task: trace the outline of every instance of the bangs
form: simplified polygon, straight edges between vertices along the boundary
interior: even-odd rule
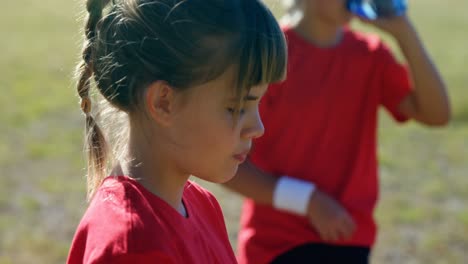
[[[286,77],[287,61],[287,47],[284,35],[274,16],[261,1],[253,0],[234,2],[237,6],[232,10],[236,11],[217,20],[226,30],[219,31],[213,25],[206,28],[205,36],[195,43],[191,43],[190,48],[186,50],[186,56],[193,57],[193,62],[198,63],[190,65],[191,74],[185,75],[191,82],[184,82],[191,85],[204,83],[217,78],[230,68],[234,67],[234,78],[233,89],[240,106],[244,95],[249,92],[252,87],[281,81]],[[183,78],[183,74],[178,74],[179,78]]]
[[[250,1],[255,3],[255,8],[251,8],[246,15],[248,20],[244,34],[242,49],[238,58],[237,94],[240,95],[250,90],[251,87],[261,85],[278,82],[282,81],[286,76],[287,62],[287,47],[284,35],[275,18],[271,12],[259,1]]]

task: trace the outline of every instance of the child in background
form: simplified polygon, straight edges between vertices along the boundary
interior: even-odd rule
[[[287,79],[282,83],[270,86],[260,106],[260,110],[265,126],[265,135],[255,141],[249,162],[242,164],[233,180],[226,183],[228,187],[248,197],[244,203],[238,240],[238,258],[240,263],[368,263],[370,250],[374,244],[377,230],[373,215],[378,196],[378,169],[376,147],[378,108],[383,105],[398,123],[411,119],[429,126],[442,126],[448,122],[450,114],[449,103],[444,83],[421,42],[411,21],[406,15],[368,22],[394,37],[409,65],[409,69],[397,62],[386,45],[375,36],[352,31],[347,26],[353,16],[346,8],[344,0],[298,0],[292,2],[290,18],[298,23],[284,28],[289,54]]]
[[[249,151],[252,139],[262,136],[264,130],[258,113],[258,104],[269,83],[281,80],[286,72],[286,46],[283,34],[272,14],[259,0],[88,0],[86,4],[89,15],[85,30],[86,42],[80,67],[78,89],[86,119],[88,162],[88,192],[90,204],[78,227],[71,246],[67,263],[236,263],[235,257],[229,242],[220,206],[210,193],[188,179],[192,175],[208,181],[222,183],[233,177]],[[128,141],[125,145],[126,157],[119,163],[111,159],[104,135],[95,121],[95,111],[91,112],[90,87],[93,78],[98,90],[109,104],[127,115],[129,128]],[[107,165],[113,163],[119,164],[107,171]]]

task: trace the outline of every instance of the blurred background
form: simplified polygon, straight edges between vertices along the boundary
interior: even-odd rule
[[[64,263],[76,227],[86,207],[85,175],[82,137],[84,128],[84,119],[80,110],[73,77],[75,64],[79,61],[82,38],[82,26],[83,1],[46,0],[3,1],[0,10],[0,111],[0,264],[13,263]],[[468,15],[468,0],[410,0],[410,14],[429,50],[447,82],[453,108],[453,119],[448,127],[441,129],[429,129],[413,123],[398,126],[382,111],[379,133],[379,156],[381,167],[381,198],[376,215],[380,228],[379,238],[372,257],[372,263],[468,263]],[[232,244],[235,248],[241,199],[223,188],[197,180],[215,193],[222,204]],[[267,0],[279,19],[284,11],[279,0]],[[374,30],[358,24],[353,24],[363,30]],[[383,36],[393,46],[389,38]]]

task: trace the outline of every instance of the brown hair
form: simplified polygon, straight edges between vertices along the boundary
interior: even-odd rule
[[[86,40],[83,51],[83,60],[79,66],[79,79],[77,89],[82,101],[82,109],[86,116],[86,136],[88,159],[88,198],[92,197],[96,189],[101,183],[107,172],[109,151],[102,131],[98,126],[91,112],[91,102],[89,95],[92,79],[100,93],[112,106],[127,113],[137,110],[142,103],[141,96],[147,86],[154,81],[163,80],[175,89],[183,90],[219,77],[230,66],[234,65],[237,71],[236,92],[241,105],[241,95],[253,86],[282,80],[285,74],[287,55],[284,37],[274,17],[260,0],[113,0],[87,0],[88,17],[85,29]]]

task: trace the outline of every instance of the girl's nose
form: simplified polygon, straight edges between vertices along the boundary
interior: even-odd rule
[[[260,137],[264,134],[265,130],[265,129],[258,111],[256,111],[256,113],[254,117],[253,118],[252,122],[249,122],[249,126],[248,124],[243,130],[241,134],[242,138],[251,139],[255,139]]]

